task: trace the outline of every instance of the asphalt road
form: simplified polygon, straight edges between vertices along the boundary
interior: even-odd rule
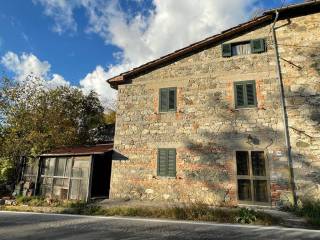
[[[259,240],[288,239],[292,240],[305,239],[320,239],[320,231],[274,227],[265,227],[241,225],[217,224],[182,221],[155,220],[136,218],[104,217],[95,217],[68,215],[42,214],[30,213],[4,212],[0,212],[0,240],[24,240],[28,239],[37,240],[53,239],[58,240],[72,239],[81,240],[104,239],[111,240],[121,239],[138,240],[163,239],[185,240],[192,239],[222,239],[226,240],[230,239]]]

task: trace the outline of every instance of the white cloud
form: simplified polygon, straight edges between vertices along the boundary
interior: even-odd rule
[[[50,17],[52,17],[55,23],[52,29],[53,31],[59,33],[57,34],[62,34],[63,32],[68,31],[74,32],[77,30],[77,26],[76,22],[73,17],[73,10],[77,5],[78,1],[76,0],[33,0],[34,5],[35,4],[39,3],[44,6],[44,14]]]
[[[46,85],[50,88],[55,88],[59,86],[68,86],[71,84],[63,78],[64,77],[58,74],[52,74],[52,78],[51,79],[46,81]]]
[[[89,19],[89,31],[97,33],[104,39],[106,43],[116,45],[122,50],[123,62],[127,63],[131,63],[136,66],[145,62],[163,55],[214,34],[226,28],[233,26],[246,19],[254,8],[254,4],[257,0],[230,0],[226,1],[216,0],[153,0],[154,9],[149,11],[149,16],[144,16],[141,12],[137,12],[133,17],[119,7],[118,1],[114,0],[108,2],[96,0],[82,1],[82,5],[87,11]]]
[[[87,33],[93,33],[97,34],[104,40],[106,44],[111,44],[120,48],[122,52],[114,54],[118,59],[120,55],[120,64],[109,66],[106,72],[100,65],[91,73],[90,73],[80,82],[81,86],[88,90],[93,89],[99,93],[103,101],[113,94],[105,83],[106,79],[151,60],[183,47],[194,42],[217,33],[227,28],[246,20],[251,14],[259,0],[230,0],[226,1],[216,0],[153,0],[153,9],[140,9],[144,2],[139,0],[139,11],[123,10],[120,6],[120,0],[111,0],[107,1],[101,0],[33,0],[42,4],[45,8],[45,14],[54,18],[56,31],[61,33],[63,29],[74,31],[76,30],[76,23],[73,17],[73,10],[81,7],[85,9],[88,19]]]
[[[26,53],[22,53],[19,57],[16,53],[11,52],[7,52],[1,59],[1,64],[3,64],[8,70],[12,71],[15,75],[15,79],[20,82],[25,80],[29,76],[27,75],[32,75],[41,79],[45,81],[46,86],[52,88],[63,85],[70,85],[68,81],[67,81],[61,76],[57,74],[51,74],[51,65],[46,61],[42,61],[38,59],[35,55]]]
[[[95,70],[92,72],[87,74],[85,78],[80,81],[80,86],[85,90],[83,91],[87,93],[91,90],[93,90],[98,94],[103,105],[107,107],[111,107],[110,104],[112,104],[114,101],[116,97],[116,91],[112,89],[106,81],[110,76],[103,68],[102,66],[97,66]]]

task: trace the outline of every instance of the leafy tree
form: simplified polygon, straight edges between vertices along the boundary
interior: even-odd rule
[[[53,148],[68,145],[91,144],[93,139],[90,135],[91,129],[97,128],[104,124],[104,110],[95,92],[91,92],[86,95],[78,88],[62,86],[54,89],[48,89],[41,84],[42,81],[30,75],[25,82],[18,83],[7,78],[0,78],[0,162],[7,158],[9,162],[7,165],[14,166],[18,165],[22,156],[28,156],[33,157]]]
[[[112,110],[110,110],[110,111],[104,114],[104,119],[106,124],[115,124],[116,120],[116,111]]]

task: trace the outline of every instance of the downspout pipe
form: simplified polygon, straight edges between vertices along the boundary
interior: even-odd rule
[[[291,150],[290,138],[289,134],[288,119],[286,108],[285,101],[284,89],[282,76],[281,72],[281,68],[278,48],[276,34],[276,29],[275,27],[277,20],[278,22],[279,14],[278,10],[274,10],[276,15],[272,27],[273,40],[275,55],[276,62],[277,76],[279,85],[280,99],[282,115],[284,126],[285,142],[287,150],[288,165],[290,172],[290,183],[292,190],[294,207],[298,206],[297,205],[297,199],[295,183],[294,178],[293,164]]]

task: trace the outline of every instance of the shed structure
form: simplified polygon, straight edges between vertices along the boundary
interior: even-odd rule
[[[95,198],[108,198],[109,196],[112,161],[113,144],[99,144],[101,145],[87,146],[65,147],[53,150],[40,156],[39,169],[37,176],[35,193],[38,195],[55,199],[88,201]]]

